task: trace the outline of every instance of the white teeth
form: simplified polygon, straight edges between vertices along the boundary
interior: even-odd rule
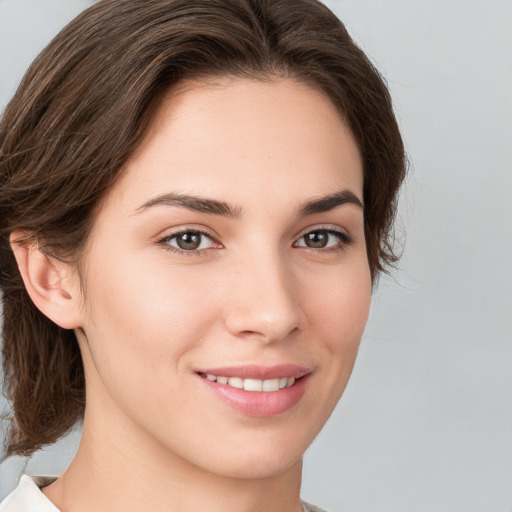
[[[243,386],[245,390],[250,391],[262,391],[263,381],[256,379],[244,379],[244,384]]]
[[[240,378],[236,377],[230,377],[228,380],[228,385],[229,385],[236,388],[243,389],[244,387],[244,380]]]
[[[208,380],[222,384],[231,386],[239,389],[243,389],[247,391],[268,392],[277,391],[285,388],[290,387],[294,384],[296,379],[293,377],[288,378],[286,377],[264,380],[254,379],[244,379],[237,377],[216,376],[212,374],[203,374]]]
[[[270,379],[268,380],[264,380],[262,383],[262,390],[265,391],[278,391],[279,389],[279,385],[280,379]]]

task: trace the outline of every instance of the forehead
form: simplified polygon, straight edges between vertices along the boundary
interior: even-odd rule
[[[250,200],[256,196],[274,199],[273,194],[287,192],[287,197],[328,194],[342,188],[349,188],[362,199],[362,165],[359,151],[349,129],[328,97],[320,91],[293,80],[266,81],[234,79],[224,79],[215,83],[185,82],[166,96],[159,107],[146,136],[126,165],[121,179],[114,187],[113,194],[122,189],[123,202],[131,202],[164,192],[174,191],[213,196],[222,200]]]

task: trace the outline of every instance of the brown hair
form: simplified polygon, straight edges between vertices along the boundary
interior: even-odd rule
[[[29,454],[65,434],[83,414],[85,403],[84,371],[74,332],[58,327],[35,308],[25,289],[9,243],[9,234],[21,229],[48,254],[70,262],[77,262],[94,219],[95,207],[118,177],[121,168],[140,142],[162,95],[181,80],[231,75],[262,79],[289,77],[319,88],[331,99],[349,125],[361,151],[364,164],[365,231],[369,264],[373,278],[397,259],[392,250],[392,228],[398,189],[405,175],[405,152],[385,83],[361,50],[354,44],[342,23],[322,3],[310,0],[101,0],[66,26],[32,64],[4,114],[0,129],[0,285],[4,295],[3,358],[6,397],[12,401],[12,412],[6,454]]]

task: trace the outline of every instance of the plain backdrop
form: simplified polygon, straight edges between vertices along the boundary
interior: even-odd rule
[[[389,83],[411,161],[410,175],[400,203],[399,233],[407,232],[405,250],[400,270],[392,278],[382,278],[373,300],[372,311],[353,376],[338,408],[305,457],[303,496],[335,512],[512,512],[512,11],[511,0],[332,0],[326,2],[344,22],[354,38],[373,59]],[[86,0],[0,0],[0,110],[4,108],[28,64],[59,29],[90,2]],[[27,460],[13,457],[0,466],[0,499],[13,489],[23,468],[32,473],[59,474],[72,457],[80,434],[78,430],[62,442]]]

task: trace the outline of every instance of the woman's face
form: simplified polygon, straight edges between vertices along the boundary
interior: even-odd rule
[[[83,278],[82,326],[87,338],[79,333],[87,380],[87,407],[84,431],[93,424],[97,436],[124,444],[125,450],[224,475],[249,478],[276,475],[299,463],[302,455],[330,415],[344,389],[352,369],[369,309],[371,285],[363,227],[361,158],[350,132],[325,95],[293,81],[264,82],[234,79],[215,84],[189,84],[172,93],[162,105],[147,136],[104,201],[86,248]]]

